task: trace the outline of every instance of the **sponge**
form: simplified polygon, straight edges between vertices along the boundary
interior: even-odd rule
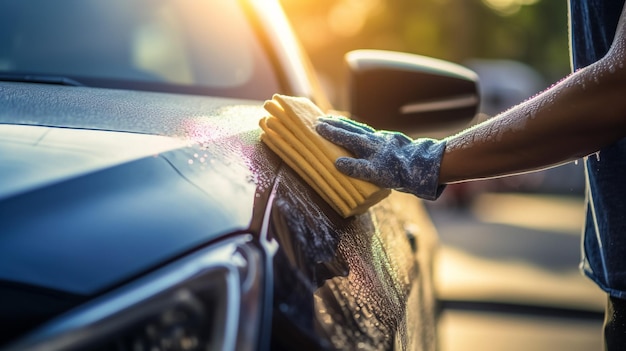
[[[304,179],[323,199],[344,218],[364,213],[370,207],[386,197],[390,194],[390,190],[378,187],[370,183],[357,179],[349,177],[336,170],[334,162],[338,157],[347,156],[352,156],[348,151],[318,135],[315,129],[316,119],[324,114],[315,104],[305,97],[295,97],[276,94],[271,99],[265,102],[264,107],[270,115],[262,118],[259,123],[262,130],[261,140],[272,150],[290,167]]]

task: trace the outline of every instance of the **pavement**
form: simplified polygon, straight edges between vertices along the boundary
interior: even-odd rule
[[[441,351],[481,350],[486,351],[515,350],[586,350],[602,350],[602,322],[606,296],[594,284],[581,274],[578,267],[580,258],[581,232],[584,215],[584,205],[582,196],[560,196],[517,193],[483,193],[476,196],[470,206],[460,209],[436,203],[426,204],[439,233],[442,245],[435,267],[436,287],[443,308],[440,320],[439,337]]]

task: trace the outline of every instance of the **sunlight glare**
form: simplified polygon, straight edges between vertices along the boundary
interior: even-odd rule
[[[341,0],[335,4],[329,13],[327,18],[331,31],[338,35],[345,37],[350,37],[356,35],[363,27],[369,15],[377,9],[381,4],[381,0]]]
[[[532,5],[538,2],[540,0],[483,0],[484,4],[493,9],[500,14],[505,16],[512,15],[518,12],[522,6],[527,5]]]

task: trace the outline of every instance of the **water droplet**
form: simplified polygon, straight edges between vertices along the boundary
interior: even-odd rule
[[[195,162],[191,159],[189,159],[188,162],[189,165],[191,165]]]

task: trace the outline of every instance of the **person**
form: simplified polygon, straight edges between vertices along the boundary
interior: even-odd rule
[[[581,270],[608,294],[604,332],[605,350],[626,349],[626,11],[623,0],[570,0],[569,8],[572,73],[546,90],[488,120],[441,140],[419,138],[414,140],[398,132],[378,130],[343,117],[321,117],[316,127],[320,135],[352,152],[355,158],[343,157],[336,160],[335,165],[340,172],[389,188],[411,193],[425,199],[436,200],[447,184],[516,174],[543,169],[583,158],[585,162],[587,215],[584,230]]]

